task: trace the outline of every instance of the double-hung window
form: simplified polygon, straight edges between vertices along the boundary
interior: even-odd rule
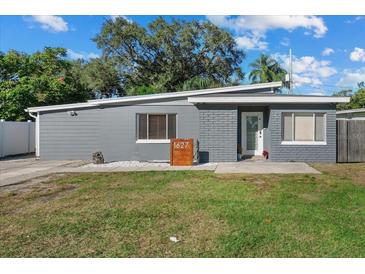
[[[301,113],[297,112],[283,112],[282,115],[282,144],[325,144],[326,140],[326,125],[325,121],[326,117],[324,113],[315,113],[305,112]]]
[[[137,141],[146,142],[167,142],[172,138],[176,138],[176,114],[137,114]]]

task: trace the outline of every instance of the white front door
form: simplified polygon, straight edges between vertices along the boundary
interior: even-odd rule
[[[263,149],[263,112],[242,112],[241,127],[241,135],[242,155],[262,155]]]

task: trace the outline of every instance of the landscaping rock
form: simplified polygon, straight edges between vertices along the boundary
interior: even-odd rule
[[[92,154],[92,159],[94,164],[104,164],[104,158],[102,152],[99,151]]]

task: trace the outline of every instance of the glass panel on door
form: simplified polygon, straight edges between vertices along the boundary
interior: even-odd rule
[[[258,133],[257,135],[258,129],[258,116],[246,116],[246,126],[247,142],[246,146],[247,150],[257,150],[258,148]]]

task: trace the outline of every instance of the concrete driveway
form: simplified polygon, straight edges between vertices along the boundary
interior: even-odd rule
[[[85,162],[81,161],[70,160],[54,161],[44,161],[38,160],[33,156],[24,156],[20,157],[11,157],[0,160],[0,187],[17,184],[30,179],[51,174],[58,171],[61,167],[76,167],[81,165]]]

